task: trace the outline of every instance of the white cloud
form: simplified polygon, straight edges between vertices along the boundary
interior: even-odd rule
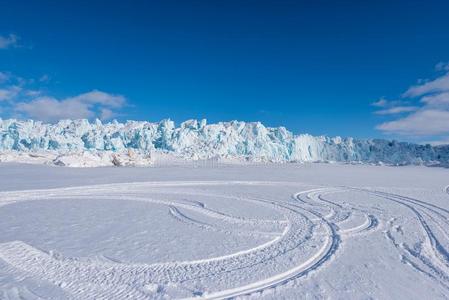
[[[30,97],[36,97],[41,95],[43,93],[39,90],[27,90],[23,93],[27,96]]]
[[[388,101],[386,99],[382,98],[377,101],[370,104],[373,106],[378,107],[385,107],[388,103]]]
[[[49,82],[50,80],[50,79],[49,75],[45,74],[43,75],[39,78],[39,82]]]
[[[17,86],[12,86],[8,87],[0,89],[0,101],[6,101],[11,100],[19,94],[21,90],[21,88]]]
[[[115,95],[96,90],[76,96],[59,100],[53,97],[39,97],[27,102],[22,102],[15,104],[14,109],[16,111],[34,119],[38,119],[44,121],[53,122],[62,119],[72,119],[91,118],[98,116],[103,119],[110,119],[114,114],[113,110],[123,107],[127,101],[122,95]]]
[[[104,120],[112,118],[117,115],[118,110],[126,105],[126,98],[121,95],[112,94],[97,90],[94,90],[71,97],[61,98],[52,97],[47,95],[42,85],[50,79],[48,75],[44,75],[37,79],[26,79],[15,75],[9,72],[0,72],[0,100],[2,110],[1,114],[10,116],[25,117],[52,122],[61,119],[73,118],[72,119],[99,117]]]
[[[9,74],[4,72],[0,72],[0,83],[3,83],[9,80],[10,76]]]
[[[406,117],[397,120],[386,122],[375,127],[383,131],[406,135],[423,136],[436,135],[449,134],[449,111],[425,109],[416,112]]]
[[[112,118],[117,115],[116,114],[116,113],[112,111],[113,110],[106,108],[104,108],[100,110],[100,119],[103,120],[107,120]]]
[[[375,114],[384,115],[390,115],[408,112],[412,112],[417,110],[420,108],[416,106],[395,106],[397,107],[393,107],[386,109],[380,110],[375,112]]]
[[[37,91],[30,89],[30,85],[34,82],[33,79],[25,79],[19,76],[17,76],[9,72],[0,72],[0,101],[15,101],[22,96],[33,97],[37,96]]]
[[[449,72],[446,73],[432,80],[428,80],[422,81],[418,84],[410,87],[406,92],[402,94],[402,101],[409,102],[413,101],[418,105],[412,106],[411,105],[391,107],[385,104],[389,108],[375,112],[376,114],[387,115],[398,113],[410,113],[404,117],[382,123],[376,127],[378,129],[386,133],[412,136],[443,141],[449,140]],[[439,71],[449,71],[449,64],[445,63],[439,63],[435,68]]]
[[[410,104],[410,102],[402,99],[396,100],[388,100],[384,98],[382,98],[377,101],[372,103],[371,104],[371,105],[380,109],[381,108],[389,108],[401,106],[409,106]]]
[[[440,62],[435,66],[435,70],[440,71],[449,71],[449,62]]]
[[[86,93],[78,95],[78,96],[66,99],[65,101],[70,101],[83,103],[88,104],[99,104],[110,107],[114,108],[118,108],[124,105],[125,101],[124,97],[120,95],[115,95],[96,90]]]
[[[403,97],[416,97],[431,93],[437,93],[447,91],[449,91],[449,73],[448,73],[444,75],[431,81],[426,82],[422,84],[413,86],[408,89],[403,95]]]
[[[0,36],[0,49],[7,49],[13,47],[17,47],[18,43],[19,37],[13,34],[9,34],[8,36]]]
[[[19,112],[24,113],[31,118],[46,121],[56,121],[60,119],[71,118],[89,118],[93,116],[93,112],[90,111],[88,106],[81,104],[77,102],[68,101],[58,101],[57,99],[50,97],[40,97],[29,102],[22,102],[15,105],[15,110]]]
[[[22,77],[16,75],[10,72],[6,72],[2,71],[4,72],[0,72],[0,85],[7,85],[11,86],[14,85],[23,87],[24,86],[29,85],[34,83],[36,81],[33,79],[26,79]]]
[[[430,106],[441,106],[439,107],[449,106],[449,92],[441,92],[443,93],[428,95],[421,98],[421,102],[422,102]]]

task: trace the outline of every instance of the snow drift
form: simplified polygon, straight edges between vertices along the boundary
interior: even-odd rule
[[[169,156],[178,159],[190,160],[225,159],[258,162],[316,162],[321,161],[377,163],[396,165],[419,164],[430,165],[449,165],[449,146],[437,146],[423,145],[378,139],[361,139],[319,136],[312,136],[307,134],[295,135],[284,127],[270,128],[258,122],[249,123],[236,121],[207,124],[206,120],[189,120],[176,127],[172,120],[164,120],[155,123],[135,121],[103,123],[98,120],[91,122],[87,120],[62,120],[55,124],[49,124],[31,120],[23,121],[13,119],[5,120],[0,119],[0,161],[10,161],[41,162],[71,166],[148,165],[160,158]]]

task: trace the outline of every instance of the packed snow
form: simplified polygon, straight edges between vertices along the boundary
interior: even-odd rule
[[[448,299],[449,293],[449,169],[409,166],[400,167],[332,164],[205,165],[195,168],[180,166],[154,166],[147,168],[57,168],[49,166],[1,163],[0,171],[0,299],[226,299],[230,298],[279,299]]]
[[[55,124],[47,124],[31,120],[25,121],[0,119],[0,162],[15,162],[42,163],[74,167],[144,165],[165,161],[200,160],[212,160],[246,162],[347,162],[398,165],[449,165],[449,146],[438,146],[422,145],[378,139],[361,139],[319,136],[317,137],[305,134],[295,135],[283,127],[274,128],[266,127],[259,122],[249,123],[235,121],[207,124],[206,120],[189,120],[176,127],[173,121],[165,120],[156,123],[131,121],[125,123],[113,122],[104,124],[98,120],[92,123],[87,120],[62,120]]]

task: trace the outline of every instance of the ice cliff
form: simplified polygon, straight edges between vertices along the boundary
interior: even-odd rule
[[[135,121],[103,123],[98,120],[91,122],[87,120],[62,120],[55,124],[48,124],[31,120],[23,121],[12,119],[4,120],[0,119],[0,161],[12,161],[35,160],[53,164],[78,166],[150,164],[163,155],[188,160],[215,159],[228,159],[242,161],[299,162],[333,161],[344,162],[382,163],[396,165],[416,164],[435,165],[447,165],[449,161],[449,146],[433,147],[429,145],[422,145],[378,139],[362,139],[319,136],[313,136],[306,134],[295,135],[283,127],[272,128],[266,127],[259,122],[249,123],[236,121],[207,124],[206,120],[191,120],[181,123],[178,128],[172,120],[165,120],[155,123]]]

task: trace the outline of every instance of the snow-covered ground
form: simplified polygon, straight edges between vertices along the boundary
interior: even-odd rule
[[[276,299],[310,299],[321,298],[344,299],[449,299],[449,170],[442,168],[416,167],[393,167],[329,164],[270,164],[266,165],[172,166],[141,168],[70,168],[2,163],[0,167],[0,299],[139,299],[200,298],[215,299],[241,297]]]

